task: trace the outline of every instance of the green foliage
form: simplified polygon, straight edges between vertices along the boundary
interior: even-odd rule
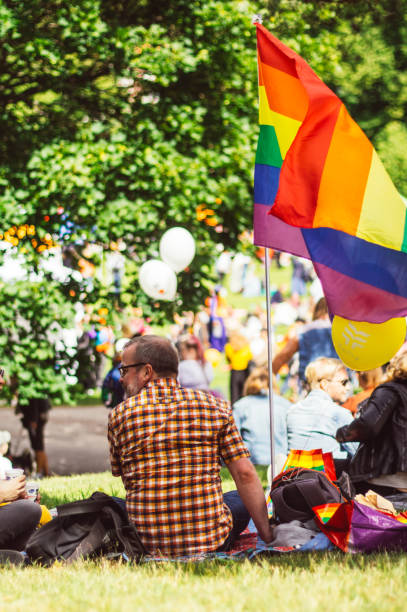
[[[356,2],[285,0],[206,0],[180,0],[156,2],[149,0],[49,0],[0,0],[0,33],[2,68],[0,75],[0,197],[1,233],[27,223],[36,233],[19,241],[30,270],[37,271],[43,244],[74,245],[79,257],[88,242],[100,245],[105,253],[120,240],[125,243],[126,277],[121,298],[123,307],[139,305],[155,325],[170,320],[175,310],[195,309],[202,303],[213,280],[212,271],[216,242],[235,249],[242,231],[252,226],[252,173],[257,135],[257,88],[255,30],[251,23],[252,14],[262,12],[265,26],[306,59],[326,83],[335,90],[376,145],[397,187],[405,193],[405,128],[407,109],[407,37],[405,0],[365,1]],[[180,225],[189,228],[197,242],[197,255],[188,269],[178,275],[178,298],[172,303],[150,300],[138,286],[138,269],[143,262],[158,255],[158,241],[166,229]],[[93,284],[72,279],[62,285],[51,282],[54,304],[72,304],[78,298],[96,308],[114,303],[113,289],[94,279]],[[37,300],[29,323],[48,320]],[[37,364],[54,360],[38,346]],[[5,306],[10,298],[5,290],[0,292],[0,304]],[[197,216],[197,207],[210,211],[206,217]],[[32,377],[27,388],[41,390]],[[12,372],[25,376],[17,364]],[[61,398],[61,391],[55,388],[55,398]],[[16,296],[16,308],[24,299]],[[9,359],[1,349],[0,359]],[[60,226],[72,225],[62,233]]]
[[[1,362],[11,380],[11,385],[4,389],[9,397],[17,390],[19,403],[26,404],[29,398],[38,397],[52,397],[56,403],[67,402],[70,397],[69,375],[75,373],[75,366],[73,356],[65,345],[61,330],[73,327],[74,310],[72,305],[64,299],[58,284],[42,280],[31,282],[22,281],[8,285],[3,283],[0,288],[2,298],[0,304],[0,348]]]

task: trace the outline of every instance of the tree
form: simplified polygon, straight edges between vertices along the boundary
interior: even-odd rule
[[[127,284],[123,287],[122,302],[142,305],[145,315],[158,322],[170,317],[174,310],[196,308],[205,298],[217,241],[234,246],[251,215],[251,182],[257,130],[257,96],[255,39],[250,20],[255,10],[251,2],[189,2],[159,3],[132,1],[126,3],[80,0],[29,1],[0,3],[2,53],[0,82],[2,142],[0,148],[1,211],[4,236],[23,252],[30,270],[38,271],[43,253],[56,242],[74,248],[80,257],[87,242],[98,243],[106,253],[120,240],[125,241],[128,264]],[[178,225],[189,228],[198,243],[197,254],[188,271],[179,274],[179,297],[175,303],[153,302],[138,288],[137,277],[139,264],[157,254],[159,238],[167,228]],[[68,306],[80,298],[90,304],[107,305],[113,296],[97,281],[90,291],[86,284],[70,279],[52,290],[60,292]],[[19,375],[23,368],[9,360],[10,372]],[[31,356],[41,368],[44,356],[34,352]],[[7,287],[3,287],[1,298],[7,300]],[[41,338],[47,338],[45,324]]]
[[[390,171],[402,179],[406,160],[401,153],[394,157],[394,147],[403,141],[407,99],[405,84],[406,40],[404,1],[343,3],[284,0],[253,2],[249,0],[163,0],[159,3],[148,0],[18,0],[0,0],[0,129],[0,187],[1,236],[21,252],[31,273],[38,273],[45,252],[56,243],[68,248],[78,266],[88,243],[96,243],[102,251],[89,257],[95,263],[124,241],[127,263],[126,283],[122,288],[122,305],[136,304],[156,323],[170,318],[175,310],[195,309],[203,302],[212,278],[212,266],[217,242],[236,249],[240,233],[252,224],[252,174],[257,136],[257,88],[255,31],[251,24],[251,16],[260,10],[266,26],[308,61],[328,85],[338,92],[355,118],[379,146]],[[139,289],[137,277],[140,264],[158,254],[158,241],[166,229],[180,225],[190,229],[197,242],[197,255],[188,270],[179,274],[177,299],[174,303],[152,301]],[[72,305],[78,300],[114,312],[112,288],[95,279],[92,284],[73,275],[60,284],[48,274],[47,280],[54,302],[67,307],[64,325],[72,325]],[[40,300],[33,305],[30,329],[34,329],[35,318],[50,305]],[[10,372],[20,375],[27,362],[13,363],[9,354]],[[8,286],[1,286],[0,305],[9,303]],[[42,332],[37,332],[36,343],[46,336],[48,325],[44,314]],[[23,284],[15,284],[17,305],[22,303]],[[42,358],[31,352],[30,357],[41,368]],[[52,369],[57,372],[58,355],[54,352]],[[18,342],[25,335],[22,329],[12,337]],[[3,345],[0,358],[8,356]]]

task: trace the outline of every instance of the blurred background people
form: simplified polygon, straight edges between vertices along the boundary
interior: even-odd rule
[[[260,367],[253,370],[248,377],[244,385],[243,394],[244,396],[233,404],[233,413],[237,427],[250,453],[252,462],[257,465],[267,465],[271,464],[270,447],[270,423],[269,400],[269,375],[266,367]],[[273,430],[275,462],[280,468],[287,456],[287,430],[286,417],[287,411],[290,406],[290,402],[278,394],[278,390],[273,384]]]
[[[27,429],[29,436],[31,446],[35,456],[36,468],[37,475],[44,476],[49,476],[48,458],[45,449],[44,432],[46,424],[48,420],[48,414],[51,408],[49,400],[45,398],[30,398],[27,404],[18,403],[17,412],[22,414],[21,419],[23,427]]]
[[[121,362],[121,352],[118,352],[114,355],[112,367],[108,372],[105,377],[102,384],[102,400],[107,409],[111,409],[123,401],[124,401],[124,390],[120,382],[120,377],[119,366]]]
[[[324,357],[339,358],[333,345],[331,334],[331,324],[329,318],[328,310],[325,298],[321,298],[315,306],[311,323],[303,325],[295,335],[291,336],[287,343],[275,357],[272,362],[273,373],[277,374],[281,367],[290,361],[297,351],[299,352],[299,366],[298,373],[300,381],[300,385],[304,387],[305,379],[305,371],[308,364],[319,357]]]
[[[287,412],[287,424],[288,450],[296,449],[303,450],[322,449],[323,452],[332,452],[335,460],[342,460],[343,463],[335,461],[339,473],[346,468],[346,461],[356,452],[357,444],[339,444],[335,437],[337,429],[342,426],[350,423],[353,419],[351,412],[340,405],[347,399],[350,389],[350,382],[346,368],[340,360],[322,357],[315,360],[308,365],[305,372],[307,382],[311,390],[306,397],[290,407]]]
[[[217,285],[214,289],[212,294],[209,299],[208,339],[210,347],[222,352],[224,350],[227,338],[224,317],[226,310],[226,304],[225,299],[222,294],[221,287]]]
[[[178,374],[178,378],[181,386],[191,388],[203,390],[209,390],[210,384],[213,378],[213,371],[212,366],[205,358],[203,348],[198,338],[192,335],[181,337],[178,343],[178,349],[180,357]]]
[[[232,405],[243,396],[243,388],[249,373],[249,364],[253,357],[249,343],[244,334],[237,330],[231,333],[229,342],[225,344],[225,356],[230,365],[230,400]]]
[[[339,443],[361,442],[359,448],[349,465],[348,471],[357,493],[366,493],[368,489],[372,489],[381,495],[387,496],[402,492],[407,494],[407,353],[401,353],[392,359],[386,371],[387,382],[376,387],[369,398],[364,400],[360,407],[360,412],[358,417],[340,427],[335,435]]]
[[[359,385],[363,390],[349,397],[343,405],[347,409],[351,411],[353,415],[356,415],[358,411],[358,407],[360,403],[371,395],[373,391],[383,380],[383,369],[380,367],[365,371],[357,372],[357,376]]]

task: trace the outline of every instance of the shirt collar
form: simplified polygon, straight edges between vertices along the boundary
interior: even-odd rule
[[[151,389],[155,388],[164,390],[169,388],[173,389],[180,386],[176,378],[168,377],[162,377],[164,378],[159,378],[152,380],[147,383],[143,389]]]

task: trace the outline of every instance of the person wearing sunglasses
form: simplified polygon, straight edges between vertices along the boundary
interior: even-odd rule
[[[351,389],[351,385],[346,368],[340,360],[332,358],[322,357],[310,362],[305,371],[305,375],[310,391],[306,397],[289,408],[287,412],[287,428],[288,450],[305,450],[320,449],[324,452],[332,452],[338,470],[342,471],[346,467],[348,459],[356,452],[357,444],[351,443],[340,444],[335,437],[337,429],[344,425],[348,425],[353,419],[352,413],[341,406],[348,397]]]
[[[376,387],[369,398],[365,399],[359,406],[358,416],[348,424],[340,427],[336,433],[336,438],[340,443],[361,442],[358,451],[352,459],[347,470],[354,485],[356,493],[364,494],[370,489],[383,496],[388,496],[404,494],[404,504],[407,500],[407,352],[402,352],[391,360],[386,371],[385,382]]]
[[[127,399],[109,412],[108,435],[113,476],[121,476],[126,492],[126,508],[130,519],[134,524],[145,547],[149,553],[171,557],[212,552],[230,548],[236,538],[245,528],[252,517],[261,537],[268,544],[273,538],[268,519],[263,489],[247,450],[237,429],[229,403],[201,390],[182,387],[178,382],[178,354],[170,341],[158,336],[147,335],[131,340],[124,348],[119,371]],[[223,495],[220,471],[222,461],[226,464],[237,486],[237,491],[229,491]]]

